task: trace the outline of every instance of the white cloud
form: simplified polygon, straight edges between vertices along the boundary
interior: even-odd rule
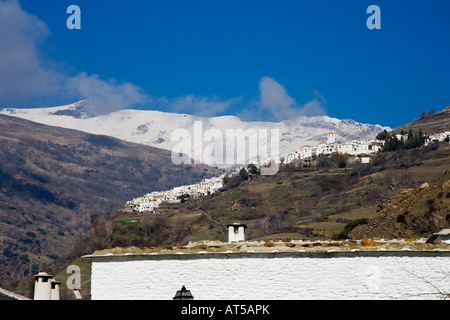
[[[303,115],[310,116],[326,114],[324,107],[324,99],[316,92],[313,100],[300,106],[288,93],[285,87],[270,77],[263,77],[259,83],[260,96],[244,103],[243,97],[222,100],[215,96],[208,97],[189,95],[173,98],[152,98],[145,94],[141,88],[129,82],[119,82],[113,79],[103,80],[98,74],[90,75],[86,72],[81,72],[75,75],[70,75],[62,71],[57,67],[56,63],[47,57],[40,47],[50,34],[47,25],[37,17],[24,11],[17,0],[0,0],[0,107],[7,106],[13,107],[30,106],[49,106],[61,104],[65,104],[84,99],[93,100],[95,108],[94,114],[101,114],[132,107],[153,104],[154,107],[169,111],[209,117],[227,113],[241,105],[242,109],[237,115],[247,120],[279,121]]]
[[[29,99],[50,94],[58,89],[61,78],[60,74],[48,67],[48,63],[43,60],[43,55],[38,48],[39,44],[43,42],[50,33],[45,23],[24,11],[16,0],[0,1],[0,98],[2,102],[8,104],[23,103],[27,103]]]
[[[317,91],[313,93],[316,97],[312,100],[302,105],[298,105],[296,101],[288,93],[284,86],[283,86],[272,78],[267,76],[262,78],[259,84],[260,98],[260,102],[259,102],[261,111],[269,112],[273,119],[279,121],[289,119],[300,116],[312,116],[325,115],[326,113],[324,106],[324,100]]]
[[[89,75],[85,72],[81,72],[75,76],[67,79],[66,86],[67,90],[83,99],[89,99],[94,100],[94,104],[96,108],[95,113],[102,114],[125,108],[132,107],[133,105],[146,103],[149,99],[145,94],[141,93],[141,89],[133,84],[128,82],[119,83],[114,79],[110,79],[107,81],[101,80],[98,75]]]
[[[157,104],[160,107],[164,108],[165,110],[177,113],[185,113],[194,115],[207,117],[216,116],[221,114],[225,112],[228,108],[242,100],[241,98],[234,98],[227,100],[223,101],[216,97],[206,97],[191,95],[183,96],[171,99],[163,98],[158,99]]]
[[[106,81],[101,79],[98,75],[88,75],[85,71],[73,76],[61,71],[56,67],[56,63],[47,58],[39,47],[51,33],[45,23],[38,18],[24,11],[17,0],[0,1],[0,106],[25,106],[29,104],[36,106],[71,102],[75,100],[88,99],[95,101],[96,113],[104,113],[131,106],[145,102],[148,98],[139,87],[127,82],[118,82],[111,79]]]

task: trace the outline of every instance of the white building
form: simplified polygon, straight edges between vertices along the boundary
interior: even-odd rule
[[[448,137],[450,138],[450,131],[445,131],[447,132],[442,132],[437,134],[431,135],[426,139],[424,144],[427,145],[431,143],[442,142]]]
[[[327,144],[334,144],[336,141],[336,137],[334,132],[329,132],[327,135]]]
[[[408,140],[408,135],[406,134],[396,134],[396,137],[398,141],[404,141]]]
[[[344,249],[344,247],[328,247],[323,243],[318,247],[314,247],[310,242],[307,248],[299,239],[298,243],[291,241],[288,246],[283,242],[270,242],[262,243],[255,241],[240,242],[239,248],[233,243],[225,245],[214,243],[192,248],[184,248],[151,252],[134,251],[130,249],[98,251],[84,258],[92,260],[91,289],[91,300],[170,300],[182,286],[186,286],[197,300],[342,300],[347,299],[370,300],[439,299],[446,298],[438,292],[449,293],[448,275],[450,271],[450,250],[415,250],[412,243],[405,244],[405,248],[383,250],[376,248]]]
[[[336,136],[334,132],[329,132],[327,135],[327,141],[323,141],[315,145],[306,145],[301,147],[295,152],[283,155],[280,157],[286,165],[295,159],[299,159],[301,160],[309,158],[315,155],[317,156],[322,155],[330,155],[335,152],[352,155],[367,154],[373,154],[380,151],[385,141],[377,140],[361,140],[349,141],[341,143],[336,141]]]
[[[139,205],[137,207],[137,211],[140,212],[140,213],[149,211],[153,211],[154,209],[159,207],[159,202],[155,201],[151,201],[149,202],[145,202],[139,203]]]

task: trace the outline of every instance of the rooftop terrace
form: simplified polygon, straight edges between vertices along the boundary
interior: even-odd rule
[[[233,242],[207,241],[190,242],[186,246],[168,247],[145,247],[141,248],[135,247],[130,247],[124,248],[118,247],[110,249],[98,250],[90,255],[86,255],[85,258],[100,258],[124,256],[141,256],[160,255],[164,256],[181,255],[236,254],[287,253],[318,253],[329,254],[333,253],[380,252],[390,253],[397,252],[446,252],[450,253],[450,245],[444,242],[426,243],[426,239],[373,240],[364,240],[324,241],[296,240],[286,241],[245,241]]]

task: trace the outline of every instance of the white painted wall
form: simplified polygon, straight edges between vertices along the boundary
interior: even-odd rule
[[[410,256],[406,255],[392,256],[387,255],[359,256],[356,252],[354,256],[310,256],[294,255],[282,256],[275,254],[258,254],[236,257],[240,254],[221,255],[215,254],[205,254],[203,258],[181,257],[171,256],[171,258],[158,257],[134,260],[130,257],[115,261],[107,257],[103,262],[97,259],[93,259],[91,295],[92,299],[120,299],[171,300],[177,291],[184,285],[192,292],[195,300],[237,300],[268,299],[272,300],[305,299],[440,299],[437,289],[450,293],[450,255],[422,256]]]

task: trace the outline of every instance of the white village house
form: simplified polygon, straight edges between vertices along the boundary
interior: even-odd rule
[[[448,136],[450,139],[450,131],[445,131],[447,132],[442,132],[437,134],[431,135],[425,140],[425,145],[429,145],[427,144],[438,142],[443,142]]]
[[[165,191],[155,191],[127,202],[127,206],[132,208],[138,212],[154,211],[162,203],[180,203],[180,196],[187,195],[194,198],[205,196],[211,194],[220,189],[223,185],[223,174],[222,176],[205,179],[198,183],[190,185],[186,185],[175,187],[173,189]]]
[[[365,155],[374,154],[380,151],[384,145],[384,141],[380,140],[357,140],[346,142],[336,142],[336,134],[330,131],[327,135],[327,140],[319,143],[313,146],[311,145],[305,145],[300,147],[296,152],[283,155],[279,158],[286,164],[287,164],[297,159],[301,160],[310,158],[314,156],[325,155],[330,155],[335,152],[351,155]],[[367,159],[363,162],[366,163]]]

